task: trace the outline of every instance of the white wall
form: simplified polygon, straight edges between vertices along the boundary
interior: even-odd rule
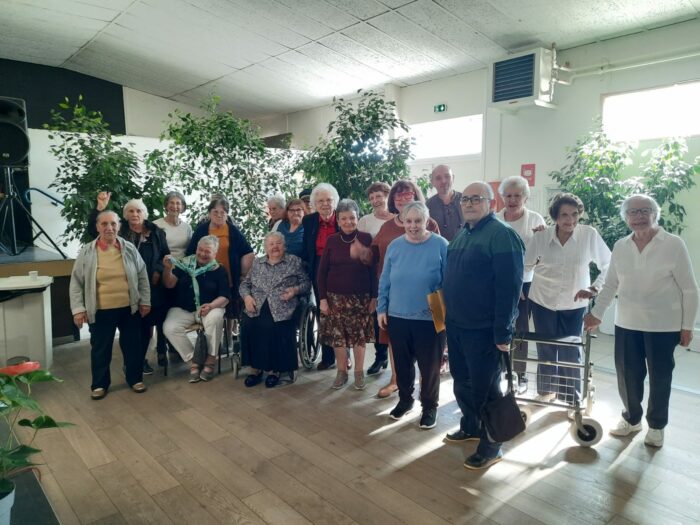
[[[126,130],[127,135],[146,137],[159,137],[166,128],[169,114],[176,109],[196,115],[205,115],[204,109],[180,103],[123,86],[123,94]]]

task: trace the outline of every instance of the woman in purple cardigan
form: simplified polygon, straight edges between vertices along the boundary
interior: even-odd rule
[[[340,231],[328,238],[318,269],[317,280],[320,302],[321,319],[320,332],[321,343],[333,347],[338,367],[337,376],[331,388],[340,389],[348,382],[348,371],[345,357],[347,348],[353,347],[355,362],[355,376],[354,387],[359,390],[365,389],[365,384],[363,367],[366,342],[374,341],[374,326],[372,314],[376,310],[377,294],[377,279],[375,267],[364,264],[359,260],[359,254],[363,247],[370,247],[372,240],[371,235],[357,230],[359,206],[352,199],[344,199],[339,202],[336,213]]]

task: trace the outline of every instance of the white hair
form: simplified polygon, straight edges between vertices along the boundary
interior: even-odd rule
[[[134,208],[141,209],[143,213],[143,218],[146,219],[148,218],[148,211],[142,199],[131,199],[124,205],[123,210],[123,216],[125,220],[127,218],[127,212],[130,208]]]
[[[281,232],[277,231],[271,231],[264,236],[264,240],[263,245],[267,244],[267,240],[274,237],[278,238],[282,241],[285,246],[286,244],[286,239],[284,235]]]
[[[415,210],[419,212],[423,219],[427,222],[429,215],[429,210],[425,204],[419,201],[411,201],[404,206],[400,214],[400,219],[403,221],[409,212]]]
[[[207,244],[213,247],[214,251],[218,251],[219,245],[219,238],[213,235],[205,235],[207,236],[203,236],[198,242],[197,245],[203,244]]]
[[[280,194],[274,194],[276,195],[269,196],[267,200],[267,204],[277,204],[280,208],[284,209],[286,205],[286,201],[284,197]]]
[[[311,193],[310,199],[311,203],[315,206],[316,200],[319,192],[327,192],[330,194],[332,201],[332,208],[336,207],[340,199],[339,195],[335,187],[328,183],[320,183],[314,187]]]
[[[522,193],[524,197],[529,198],[530,194],[530,190],[528,181],[522,176],[515,175],[508,177],[501,182],[498,189],[498,193],[504,198],[505,191],[511,186],[516,186]]]
[[[658,204],[654,198],[649,195],[645,194],[634,194],[627,197],[622,203],[620,209],[620,215],[623,221],[627,222],[627,211],[630,205],[630,201],[633,199],[640,199],[644,200],[648,203],[650,208],[652,209],[653,219],[652,223],[657,226],[660,216],[660,208]]]

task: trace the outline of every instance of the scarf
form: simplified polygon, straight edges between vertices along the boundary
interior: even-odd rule
[[[209,271],[217,269],[220,265],[215,260],[202,266],[197,267],[197,262],[195,254],[178,259],[171,257],[171,262],[173,266],[180,269],[191,277],[194,294],[194,297],[196,309],[195,316],[198,323],[200,318],[199,313],[201,305],[200,303],[199,284],[196,277]]]

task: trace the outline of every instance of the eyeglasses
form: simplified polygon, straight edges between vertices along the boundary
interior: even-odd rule
[[[483,196],[477,195],[473,195],[469,196],[462,196],[459,201],[463,204],[470,203],[473,205],[477,205],[481,203],[482,202],[480,201],[487,200],[487,198]]]
[[[288,211],[288,213],[299,213],[299,212],[303,213],[304,211],[304,209],[302,208],[290,208]]]
[[[640,215],[645,217],[649,216],[652,212],[652,208],[631,208],[626,211],[626,215],[633,216],[640,216]]]
[[[407,199],[409,198],[413,199],[415,196],[415,192],[411,190],[405,190],[407,191],[398,192],[395,194],[395,198]]]

